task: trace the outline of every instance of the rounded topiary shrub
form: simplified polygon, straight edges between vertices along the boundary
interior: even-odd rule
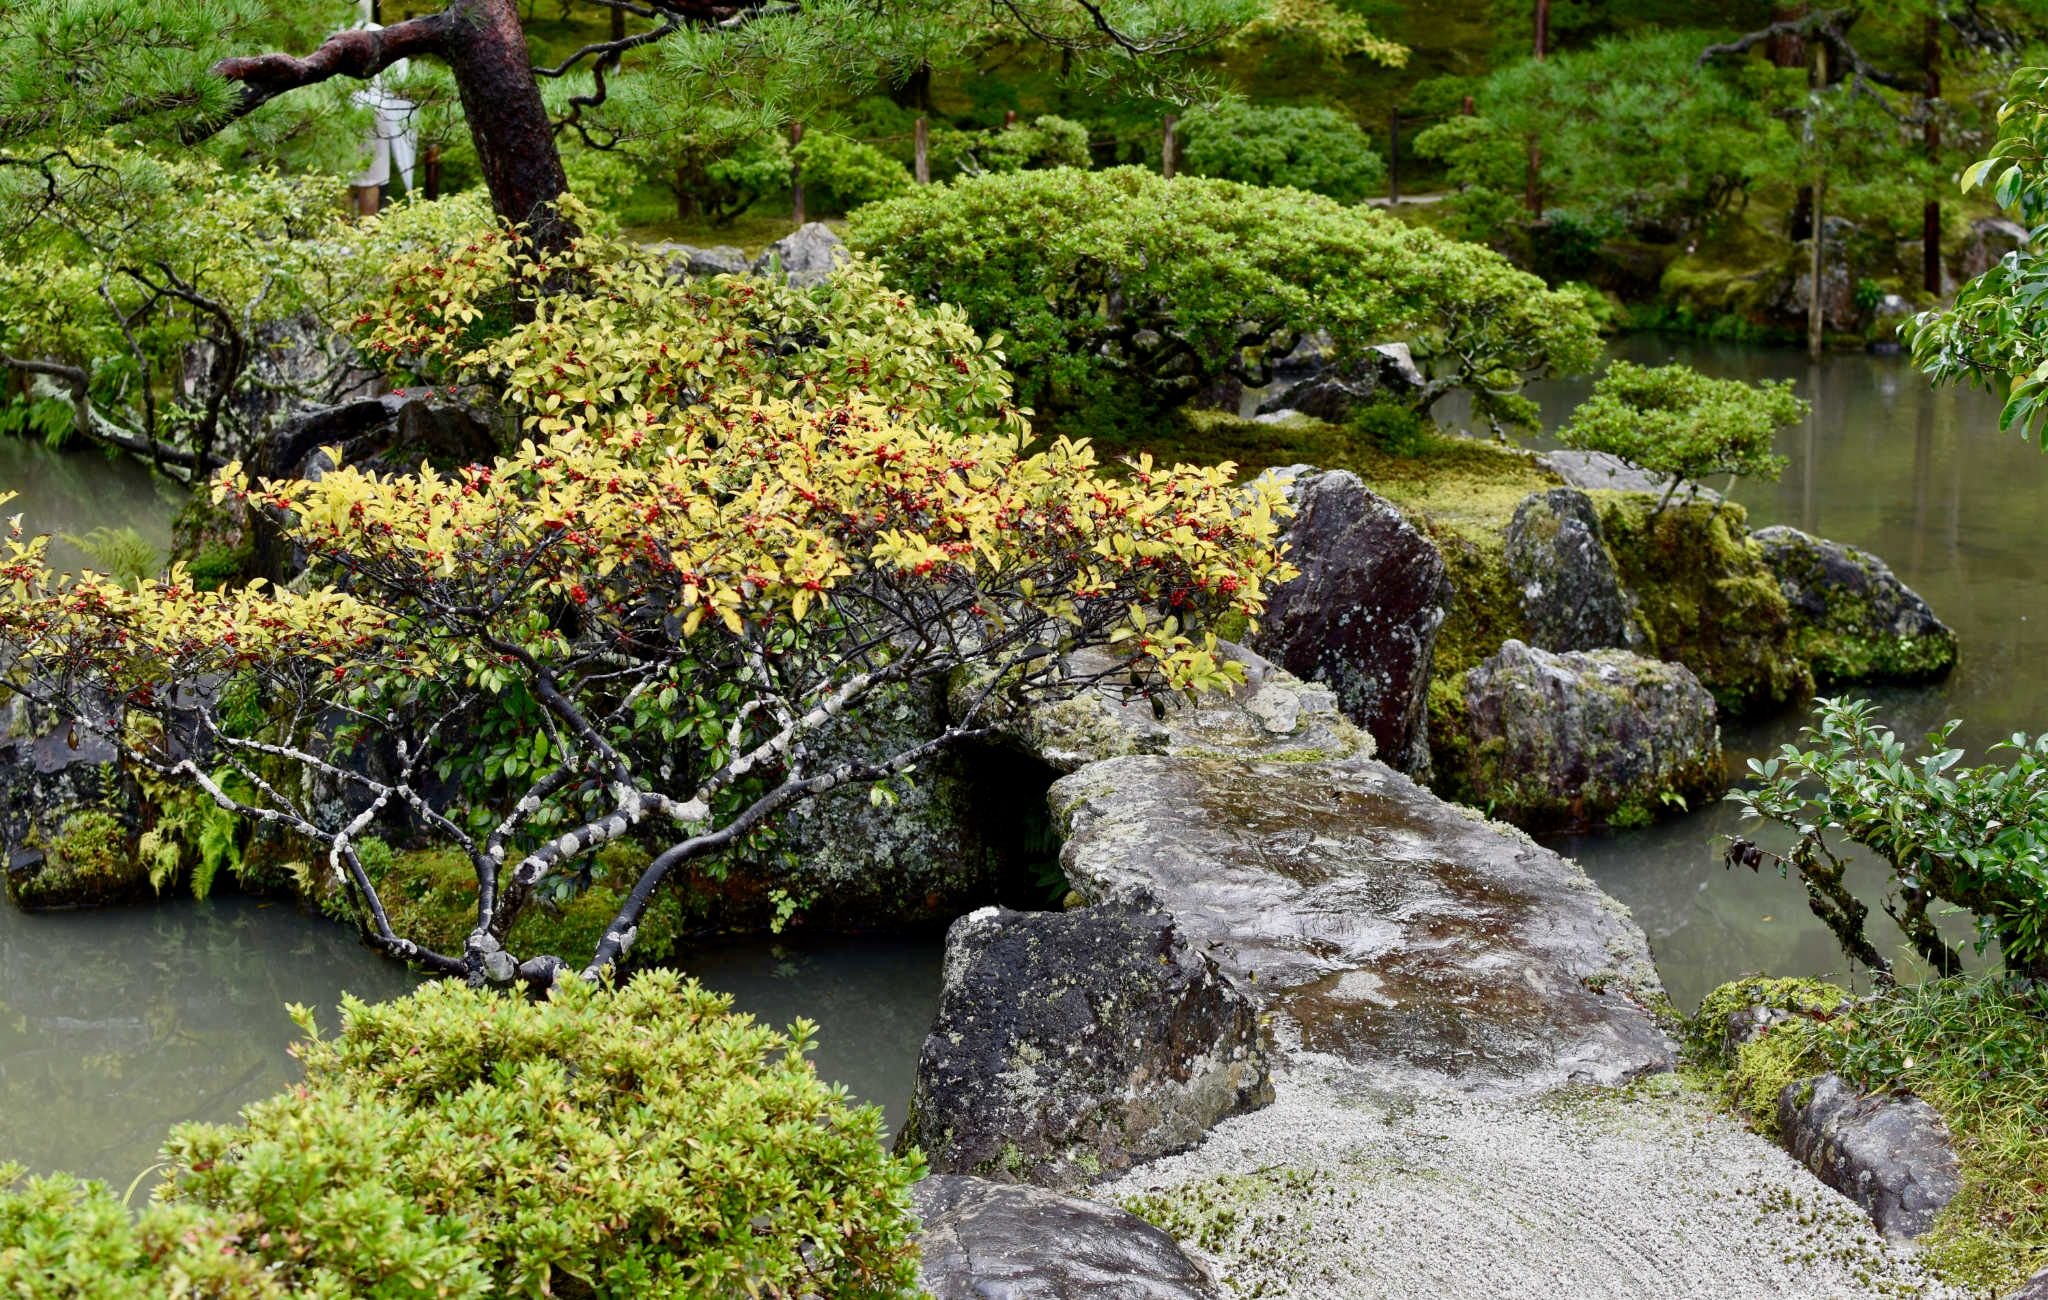
[[[568,980],[544,1002],[442,982],[387,1004],[346,1003],[340,1034],[303,1043],[304,1085],[246,1108],[238,1126],[186,1125],[166,1143],[168,1172],[156,1204],[132,1220],[105,1188],[64,1178],[21,1181],[0,1196],[0,1294],[400,1297],[537,1296],[607,1298],[750,1296],[913,1297],[917,1274],[908,1188],[921,1169],[883,1150],[881,1114],[819,1080],[807,1059],[809,1025],[781,1033],[730,1012],[730,1000],[666,972],[651,972],[616,990]]]

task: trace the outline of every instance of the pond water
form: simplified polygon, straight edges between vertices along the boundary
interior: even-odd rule
[[[1715,376],[1749,379],[1790,379],[1815,408],[1806,423],[1783,434],[1777,449],[1791,461],[1779,483],[1736,483],[1730,495],[1747,507],[1753,527],[1782,523],[1875,551],[1960,635],[1961,661],[1947,681],[1928,687],[1869,691],[1902,738],[1916,739],[1948,718],[1965,720],[1957,741],[1975,753],[2015,732],[2048,730],[2048,690],[2040,673],[2048,655],[2048,576],[2030,528],[2048,509],[2048,452],[1997,427],[1998,401],[1979,390],[1933,389],[1904,357],[1832,356],[1815,365],[1798,353],[1637,336],[1617,344],[1615,356],[1648,364],[1679,360]],[[1826,930],[1810,914],[1797,881],[1724,869],[1720,855],[1724,836],[1745,828],[1734,805],[1721,805],[1645,829],[1569,838],[1555,846],[1577,857],[1600,884],[1630,906],[1648,933],[1672,998],[1687,1009],[1716,984],[1746,973],[1813,974],[1860,981]],[[1795,738],[1807,715],[1798,712],[1723,728],[1733,772]],[[1546,385],[1535,395],[1553,427],[1589,387],[1585,381]],[[1875,904],[1883,875],[1866,861],[1858,877],[1861,895]],[[1888,919],[1874,909],[1871,933],[1882,943],[1896,936]]]
[[[0,434],[0,492],[15,491],[19,498],[0,510],[0,518],[21,512],[25,532],[52,535],[51,560],[62,569],[86,563],[84,554],[64,537],[82,537],[98,528],[133,528],[162,557],[171,545],[171,519],[186,497],[185,488],[155,475],[130,459],[111,459],[95,451],[58,455],[33,442]]]

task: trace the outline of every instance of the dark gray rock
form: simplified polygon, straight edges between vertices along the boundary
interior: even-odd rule
[[[1795,644],[1812,665],[1817,684],[1823,688],[1853,683],[1932,680],[1952,669],[1957,655],[1957,638],[1919,595],[1898,579],[1882,559],[1866,551],[1784,526],[1772,526],[1751,534],[1768,568],[1775,576],[1796,620]]]
[[[1547,452],[1537,458],[1538,464],[1558,475],[1568,486],[1589,490],[1608,490],[1656,493],[1661,497],[1670,486],[1669,479],[1634,466],[1620,457],[1606,452],[1560,449]],[[1680,486],[1674,498],[1718,503],[1722,499],[1719,493],[1698,484],[1687,483]]]
[[[679,243],[665,243],[651,246],[648,250],[665,259],[671,279],[704,278],[720,275],[745,275],[751,269],[745,250],[735,246],[719,245],[701,248]]]
[[[1611,820],[1641,821],[1671,805],[1673,796],[1696,808],[1726,791],[1715,699],[1685,666],[1614,650],[1556,654],[1509,639],[1497,654],[1465,673],[1459,735],[1439,738],[1443,772],[1477,803],[1525,829],[1577,827]]]
[[[1360,756],[1296,762],[1192,743],[1163,754],[1134,754],[1088,765],[1054,785],[1050,798],[1067,837],[1060,861],[1076,891],[1091,902],[1146,891],[1276,1018],[1276,1036],[1350,1063],[1373,1086],[1398,1092],[1444,1088],[1489,1097],[1523,1096],[1571,1083],[1608,1084],[1672,1066],[1673,1050],[1646,1005],[1660,990],[1641,930],[1576,865],[1466,808],[1447,803],[1382,764]]]
[[[881,925],[933,925],[952,918],[995,894],[1003,862],[1001,848],[983,829],[998,820],[977,815],[976,755],[953,749],[920,763],[913,779],[892,783],[893,801],[876,805],[865,785],[850,786],[795,804],[780,817],[776,836],[760,848],[735,851],[723,885],[708,886],[703,894],[721,900],[711,922],[726,927],[757,928],[774,915],[769,890],[779,888],[807,901],[803,913],[808,924],[857,929]],[[940,682],[894,688],[822,731],[812,742],[822,764],[899,751],[942,734],[947,724],[945,688]]]
[[[934,1300],[1220,1300],[1221,1294],[1204,1272],[1162,1230],[1123,1210],[1031,1187],[935,1173],[912,1187],[912,1199],[922,1223],[920,1235],[922,1282]]]
[[[1306,376],[1288,383],[1286,370],[1276,366],[1276,381],[1257,409],[1258,415],[1287,410],[1334,423],[1342,423],[1358,405],[1375,400],[1400,401],[1420,391],[1427,384],[1406,344],[1373,345],[1362,357],[1345,364],[1315,366]],[[1299,347],[1286,361],[1299,365]]]
[[[1862,1095],[1833,1073],[1809,1081],[1788,1085],[1778,1098],[1778,1126],[1787,1149],[1823,1181],[1864,1207],[1882,1233],[1897,1240],[1922,1235],[1960,1187],[1959,1165],[1945,1126],[1931,1106],[1914,1096]]]
[[[1171,919],[1139,899],[1064,913],[1023,913],[987,907],[960,919],[949,930],[940,1007],[921,1054],[907,1120],[897,1145],[921,1148],[934,1170],[1072,1187],[1195,1143],[1218,1119],[1266,1104],[1272,1095],[1256,1009],[1210,957],[1190,947]]]
[[[52,717],[15,696],[0,711],[0,733],[13,737],[0,742],[0,861],[9,900],[25,910],[49,910],[99,905],[127,899],[147,887],[147,874],[132,851],[140,817],[141,793],[119,762],[113,745],[83,723]]]
[[[1855,223],[1845,218],[1831,216],[1824,219],[1819,297],[1825,329],[1836,331],[1854,331],[1862,313],[1855,296],[1856,275],[1852,271],[1849,243],[1858,233]],[[1790,327],[1805,327],[1814,293],[1812,241],[1801,240],[1779,272],[1768,306],[1780,323]]]
[[[2048,1269],[2037,1274],[2014,1292],[2009,1295],[2005,1300],[2048,1300]]]
[[[1613,648],[1638,649],[1644,640],[1633,599],[1622,586],[1612,558],[1605,545],[1597,512],[1585,493],[1569,487],[1532,494],[1519,505],[1505,536],[1505,562],[1519,588],[1522,609],[1532,643],[1552,651],[1574,651]]]
[[[850,255],[844,244],[824,223],[810,222],[770,246],[755,260],[752,269],[755,274],[781,274],[793,286],[808,287],[821,283]]]
[[[1434,543],[1388,502],[1367,490],[1354,473],[1339,471],[1296,478],[1291,490],[1297,512],[1289,527],[1290,557],[1301,575],[1274,591],[1252,647],[1298,677],[1330,686],[1343,713],[1372,735],[1382,757],[1404,771],[1425,772],[1429,764],[1426,700],[1436,639],[1452,595],[1443,558]]]

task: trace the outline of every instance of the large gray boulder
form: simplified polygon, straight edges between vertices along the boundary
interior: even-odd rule
[[[897,1145],[922,1149],[933,1170],[1073,1187],[1194,1143],[1219,1119],[1264,1105],[1272,1096],[1256,1008],[1208,956],[1190,947],[1171,919],[1141,900],[1061,913],[1026,913],[986,908],[959,919],[949,931],[940,1006],[920,1058],[909,1114]]]
[[[1960,1188],[1959,1165],[1946,1128],[1933,1108],[1917,1097],[1859,1093],[1833,1073],[1788,1085],[1779,1096],[1777,1116],[1782,1139],[1790,1152],[1824,1181],[1865,1208],[1880,1231],[1892,1239],[1921,1236]]]
[[[1869,552],[1781,525],[1760,529],[1751,535],[1795,616],[1795,644],[1812,665],[1817,684],[1822,687],[1871,682],[1913,682],[1940,678],[1954,666],[1958,644],[1953,631],[1936,616],[1924,599],[1898,579],[1884,560]]]
[[[1126,1211],[1032,1187],[936,1173],[914,1185],[911,1196],[922,1223],[920,1238],[922,1283],[934,1300],[1220,1300],[1221,1292],[1168,1234]]]
[[[850,255],[844,244],[830,228],[819,222],[810,222],[768,247],[755,261],[752,267],[753,273],[764,275],[781,274],[792,286],[807,287],[821,283]]]
[[[669,275],[672,279],[705,278],[720,275],[742,275],[748,273],[751,266],[744,250],[736,246],[720,245],[697,247],[679,243],[649,245],[649,251],[666,260]]]
[[[1622,585],[1604,541],[1598,514],[1586,493],[1569,487],[1531,494],[1518,507],[1505,535],[1505,563],[1519,589],[1520,603],[1531,641],[1546,650],[1568,651],[1640,647],[1644,640],[1633,599]]]
[[[1845,218],[1830,216],[1823,219],[1819,295],[1825,329],[1844,332],[1856,329],[1861,312],[1855,294],[1856,276],[1851,265],[1849,243],[1858,234],[1855,223]],[[1807,322],[1815,291],[1812,239],[1802,240],[1778,273],[1776,285],[1767,304],[1778,320],[1786,325],[1802,326]]]
[[[1538,464],[1556,474],[1569,486],[1581,489],[1655,493],[1661,497],[1671,486],[1669,478],[1640,468],[1612,453],[1558,448],[1537,457]],[[1674,498],[1719,503],[1722,499],[1720,493],[1689,481],[1679,486]]]
[[[1609,1084],[1672,1065],[1672,1048],[1646,1004],[1660,991],[1642,932],[1574,864],[1463,807],[1447,803],[1380,763],[1358,756],[1305,763],[1190,744],[1159,754],[1133,754],[1090,765],[1054,784],[1050,799],[1067,835],[1061,863],[1073,887],[1089,901],[1148,893],[1274,1016],[1281,1040],[1337,1060],[1393,1091],[1445,1090],[1486,1097],[1524,1096],[1571,1083]]]
[[[1525,829],[1575,827],[1612,821],[1641,823],[1674,803],[1699,807],[1727,790],[1714,698],[1685,666],[1614,650],[1556,654],[1511,639],[1493,656],[1464,674],[1458,735],[1440,740],[1443,774],[1474,800]]]
[[[1343,713],[1372,735],[1383,758],[1404,771],[1424,772],[1429,764],[1426,700],[1437,634],[1452,596],[1445,563],[1435,544],[1390,503],[1367,490],[1355,474],[1339,471],[1298,477],[1291,488],[1296,512],[1289,529],[1290,558],[1301,574],[1274,591],[1252,647],[1298,677],[1330,686]]]
[[[1957,253],[1955,270],[1959,278],[1967,280],[1983,273],[1999,263],[2007,255],[2026,247],[2029,239],[2028,229],[2019,223],[2003,217],[1982,217],[1971,220],[1970,231]]]

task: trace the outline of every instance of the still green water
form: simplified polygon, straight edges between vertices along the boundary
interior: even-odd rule
[[[331,1027],[341,991],[376,999],[403,993],[413,979],[338,927],[281,905],[231,897],[64,915],[26,916],[0,904],[0,1158],[100,1177],[121,1188],[150,1165],[164,1130],[180,1120],[221,1120],[294,1078],[285,1002],[306,1002]],[[1996,402],[1981,393],[1932,389],[1900,358],[1835,356],[1816,366],[1790,353],[1634,338],[1615,353],[1645,363],[1677,358],[1719,376],[1794,379],[1816,411],[1780,445],[1793,462],[1780,483],[1735,487],[1757,526],[1782,522],[1877,551],[1962,635],[1962,665],[1937,687],[1877,693],[1899,729],[1913,735],[1951,716],[1967,719],[1964,742],[1978,747],[2013,731],[2048,728],[2041,669],[2048,646],[2048,591],[2032,528],[2048,510],[2048,454],[1996,429]],[[1560,841],[1646,928],[1673,997],[1688,1007],[1718,982],[1751,971],[1855,976],[1792,882],[1722,868],[1720,841],[1740,823],[1725,805],[1640,830]],[[684,966],[772,1024],[808,1017],[820,1025],[819,1070],[901,1122],[919,1047],[936,1003],[940,954],[935,940],[739,944],[693,953]],[[21,490],[31,530],[82,533],[100,525],[131,526],[162,546],[177,497],[134,467],[91,456],[57,457],[19,441],[0,439],[0,486]],[[1727,729],[1731,762],[1771,751],[1798,731],[1800,714]],[[1585,384],[1551,385],[1536,394],[1554,423],[1584,391]],[[1880,877],[1872,867],[1861,882],[1874,900]]]
[[[1730,495],[1748,508],[1752,528],[1781,523],[1868,549],[1883,557],[1960,634],[1961,662],[1949,679],[1932,687],[1870,691],[1902,738],[1914,739],[1950,717],[1965,720],[1958,741],[1975,753],[2016,731],[2048,730],[2048,581],[2034,528],[2048,512],[2048,452],[1997,427],[1998,402],[1980,390],[1932,389],[1904,358],[1842,355],[1814,364],[1798,354],[1638,336],[1616,346],[1616,356],[1648,364],[1678,359],[1716,377],[1790,379],[1815,408],[1808,421],[1782,435],[1778,448],[1791,462],[1779,483],[1737,483]],[[1603,887],[1629,905],[1648,934],[1672,998],[1688,1009],[1716,984],[1749,972],[1827,975],[1862,984],[1825,929],[1809,915],[1798,882],[1725,870],[1720,861],[1724,836],[1746,829],[1733,805],[1721,805],[1645,829],[1562,840],[1555,847],[1576,857]],[[1806,715],[1795,713],[1723,729],[1732,770],[1796,737]],[[1550,384],[1536,395],[1550,425],[1561,420],[1588,385]],[[1882,894],[1882,873],[1865,862],[1858,891],[1873,904]],[[1896,938],[1888,919],[1874,909],[1872,933],[1882,945]],[[1949,927],[1966,935],[1959,917]]]

